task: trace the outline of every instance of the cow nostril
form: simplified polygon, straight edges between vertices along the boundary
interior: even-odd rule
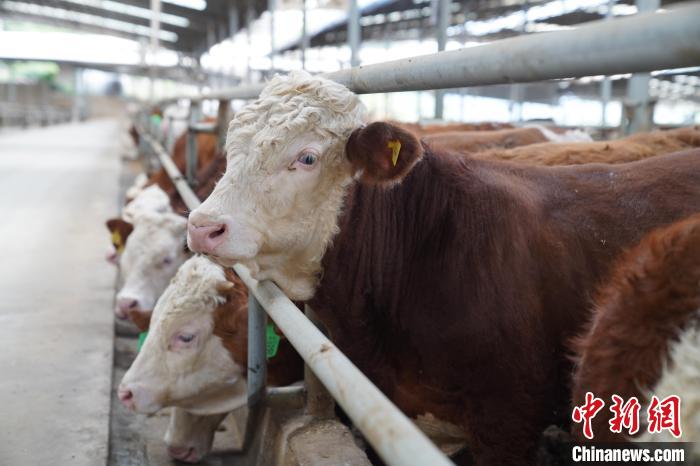
[[[214,239],[222,235],[226,232],[226,225],[224,224],[218,229],[209,234],[208,236],[210,239]]]
[[[121,402],[128,402],[132,400],[133,398],[133,393],[131,390],[125,389],[120,389],[118,393],[118,396]]]
[[[129,304],[129,308],[132,309],[134,309],[138,307],[138,301],[136,300],[132,300]]]

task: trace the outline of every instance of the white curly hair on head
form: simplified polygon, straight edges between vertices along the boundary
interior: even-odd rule
[[[272,144],[283,138],[285,134],[303,129],[323,133],[329,133],[344,139],[356,128],[364,123],[366,118],[366,109],[356,94],[341,84],[319,76],[314,76],[305,71],[294,71],[284,75],[276,75],[265,86],[258,99],[243,107],[229,124],[226,151],[230,155],[246,148],[238,146],[237,142],[249,140],[265,127],[274,127],[277,131],[267,137],[265,143]],[[238,138],[231,137],[236,130]]]

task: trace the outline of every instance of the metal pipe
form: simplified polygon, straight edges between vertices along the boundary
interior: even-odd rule
[[[252,24],[255,18],[254,6],[253,5],[253,0],[246,0],[246,40],[247,44],[246,65],[246,80],[249,84],[252,80],[251,59],[252,39]]]
[[[653,120],[653,112],[650,107],[649,88],[649,83],[652,76],[648,73],[634,73],[628,81],[627,98],[627,103],[630,107],[630,117],[624,129],[627,135],[643,131],[650,131]],[[660,0],[636,0],[636,5],[640,13],[647,12],[652,12],[660,7]],[[695,20],[698,22],[700,16],[696,16]]]
[[[225,146],[228,128],[228,124],[230,119],[230,101],[222,99],[218,101],[218,106],[216,124],[216,130],[218,147],[221,148]]]
[[[248,406],[248,415],[244,442],[244,446],[249,445],[257,428],[260,415],[262,402],[265,398],[267,369],[266,348],[266,313],[253,294],[249,293],[248,300],[248,361],[247,384]]]
[[[309,366],[305,364],[304,369],[304,384],[306,388],[306,413],[318,418],[332,418],[334,415],[335,401]],[[313,325],[323,328],[317,316],[313,310],[309,305],[305,305],[304,312],[305,315]]]
[[[195,186],[196,182],[196,176],[198,159],[197,144],[197,133],[194,129],[201,118],[201,102],[190,101],[189,118],[187,136],[186,165],[186,170],[185,172],[187,181],[190,186]]]
[[[156,56],[158,52],[159,44],[160,24],[161,0],[150,0],[151,13],[150,22],[150,45],[151,57],[149,65],[150,71],[150,97],[151,101],[155,101],[156,60]]]
[[[161,165],[164,169],[175,186],[178,192],[189,209],[194,209],[201,203],[187,183],[168,153],[163,148],[155,139],[146,132],[144,127],[138,127],[139,137],[154,151],[159,160]]]
[[[268,7],[270,14],[270,49],[271,47],[270,56],[270,70],[274,72],[275,68],[275,54],[276,50],[275,37],[275,16],[276,0],[268,0]]]
[[[449,26],[451,13],[450,9],[451,5],[451,0],[439,0],[437,3],[438,11],[436,29],[436,39],[438,52],[445,50],[447,41],[447,29]],[[435,90],[435,100],[434,119],[443,119],[445,91],[441,90]]]
[[[601,84],[601,128],[607,128],[607,110],[612,94],[612,83],[609,76],[605,76]],[[607,9],[605,17],[605,20],[609,20],[613,18],[613,10],[616,0],[608,0]]]
[[[700,4],[695,3],[658,12],[593,22],[574,29],[522,36],[488,43],[481,46],[392,61],[331,73],[324,76],[339,82],[358,94],[423,90],[538,81],[606,74],[614,74],[696,66],[700,60]],[[226,89],[204,95],[184,97],[196,99],[208,98],[243,99],[256,98],[265,84],[257,84]]]
[[[349,3],[348,22],[347,31],[348,42],[350,49],[351,56],[350,61],[351,67],[355,68],[360,65],[359,52],[361,37],[360,12],[358,4],[358,0],[350,0]]]
[[[360,430],[382,459],[389,465],[441,466],[453,464],[397,407],[393,405],[351,361],[306,318],[275,284],[269,281],[259,282],[252,278],[248,269],[236,264],[233,268],[248,287],[250,296],[255,296],[292,345]]]
[[[302,69],[306,70],[306,53],[309,46],[309,40],[307,28],[307,0],[302,0],[302,26],[301,49],[301,61]]]
[[[254,404],[267,366],[259,362],[265,358],[264,340],[260,336],[260,328],[265,326],[259,306],[267,313],[330,393],[338,402],[382,459],[389,465],[416,466],[448,466],[453,464],[398,408],[391,403],[343,353],[314,326],[276,285],[269,281],[259,282],[251,277],[249,269],[237,263],[233,268],[249,289],[249,394]],[[157,142],[148,136],[143,138],[153,148],[188,208],[194,209],[200,205],[200,201],[184,181],[177,168]]]

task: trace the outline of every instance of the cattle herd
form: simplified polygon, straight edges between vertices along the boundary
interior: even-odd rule
[[[440,446],[459,464],[498,465],[537,464],[544,432],[554,426],[575,441],[587,440],[581,423],[571,421],[573,408],[584,404],[589,392],[611,404],[611,396],[636,397],[644,407],[655,397],[679,396],[683,433],[680,439],[666,431],[650,435],[644,414],[638,433],[612,432],[605,414],[591,418],[596,440],[621,442],[700,439],[700,214],[700,153],[700,126],[650,132],[611,141],[593,142],[585,133],[552,127],[487,124],[422,125],[393,122],[369,122],[359,98],[342,85],[301,72],[272,78],[258,98],[237,112],[230,124],[224,151],[218,151],[215,135],[199,134],[196,192],[204,204],[189,213],[163,169],[139,180],[129,191],[121,216],[107,221],[113,245],[107,258],[119,267],[122,286],[116,297],[116,315],[149,332],[116,394],[124,405],[142,414],[173,406],[166,442],[171,457],[195,463],[209,452],[216,427],[229,412],[246,403],[247,345],[247,288],[229,267],[242,262],[256,279],[271,279],[296,303],[308,302],[339,349],[412,420],[435,419],[431,430],[457,432],[458,442]],[[303,379],[303,362],[277,328],[279,352],[269,359],[268,385],[285,386]],[[173,144],[173,162],[185,169],[185,135]],[[700,443],[692,453],[700,459]]]

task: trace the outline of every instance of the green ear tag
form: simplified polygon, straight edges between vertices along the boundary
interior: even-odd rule
[[[141,352],[140,351],[143,345],[148,334],[147,330],[146,332],[143,332],[139,333],[138,337],[138,341],[137,352]]]
[[[279,344],[281,339],[279,335],[277,335],[274,329],[274,325],[272,323],[268,323],[266,329],[266,358],[270,359],[276,356],[278,351]]]

